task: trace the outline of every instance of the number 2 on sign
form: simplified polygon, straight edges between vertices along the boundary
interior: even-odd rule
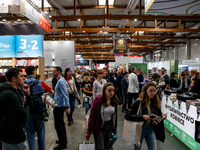
[[[38,41],[34,40],[30,42],[35,44],[33,45],[32,50],[35,50],[39,48],[35,46],[37,46],[37,42]]]

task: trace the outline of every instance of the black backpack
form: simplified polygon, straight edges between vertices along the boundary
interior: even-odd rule
[[[30,95],[32,96],[34,104],[34,106],[32,110],[33,113],[38,113],[43,111],[43,105],[42,96],[44,92],[45,94],[45,92],[44,88],[40,85],[38,85],[39,81],[40,80],[35,80],[33,81],[29,83],[28,84],[26,80],[24,83],[29,85],[30,87]]]

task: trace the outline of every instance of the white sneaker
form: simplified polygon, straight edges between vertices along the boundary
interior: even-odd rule
[[[81,108],[81,104],[76,106],[78,107],[76,108]]]

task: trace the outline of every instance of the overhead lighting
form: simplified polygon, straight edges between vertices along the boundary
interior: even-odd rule
[[[141,32],[141,34],[145,32],[143,31],[139,31],[140,34]]]
[[[134,19],[134,21],[137,21],[137,19]]]
[[[104,32],[103,34],[108,34],[108,32]]]
[[[99,5],[105,5],[106,1],[107,0],[99,0]]]
[[[84,33],[86,32],[84,31],[83,31]]]
[[[130,31],[125,31],[128,33]]]
[[[103,57],[103,55],[100,56]]]
[[[32,23],[29,19],[28,23]]]
[[[199,38],[195,39],[198,40],[198,39]]]
[[[45,14],[48,14],[48,11],[44,11]]]
[[[1,20],[0,23],[3,23]]]
[[[68,34],[71,32],[67,31],[64,33]]]
[[[2,19],[3,22],[6,22],[6,19]]]
[[[108,4],[109,2],[109,5],[114,5],[114,0],[109,0]]]
[[[180,44],[183,45],[183,43]]]
[[[81,19],[78,19],[78,21],[81,21]]]
[[[105,28],[103,25],[102,28]]]
[[[112,39],[111,37],[110,39]]]
[[[49,19],[50,18],[53,16],[49,15]]]
[[[171,46],[170,48],[172,48]]]
[[[196,60],[199,60],[197,57]]]
[[[102,32],[101,30],[100,32]]]
[[[20,20],[22,19],[17,19],[18,22],[22,21]]]

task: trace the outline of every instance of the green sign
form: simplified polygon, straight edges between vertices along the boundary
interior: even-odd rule
[[[193,138],[189,135],[174,124],[167,119],[165,121],[164,119],[164,124],[166,128],[176,136],[180,140],[186,145],[193,150],[200,150],[200,144],[196,142],[194,138]]]
[[[176,72],[178,74],[178,60],[171,60],[170,63],[170,76],[172,72]],[[178,81],[178,76],[176,77],[176,81]]]

